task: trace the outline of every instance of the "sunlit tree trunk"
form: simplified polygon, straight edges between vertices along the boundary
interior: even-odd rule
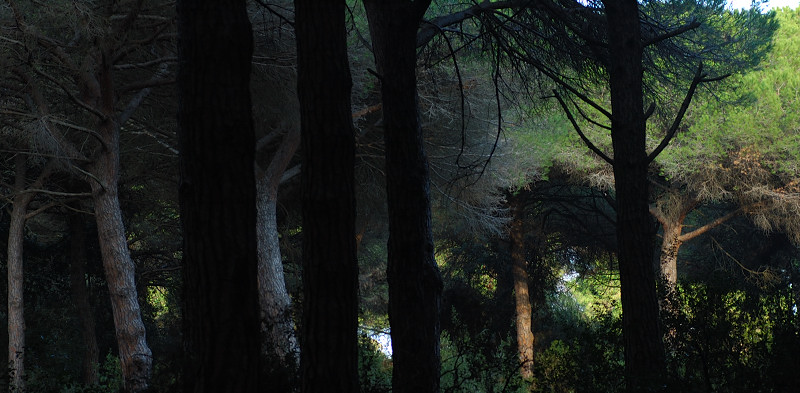
[[[532,308],[529,290],[529,281],[525,248],[524,213],[524,204],[516,197],[511,200],[513,215],[510,228],[512,268],[514,287],[517,341],[518,353],[520,364],[520,373],[524,380],[531,380],[533,376],[534,360],[534,347],[535,339],[532,329]]]
[[[377,70],[381,84],[389,224],[387,275],[389,287],[389,303],[388,307],[393,353],[393,393],[438,392],[440,387],[440,316],[442,279],[433,255],[434,249],[431,221],[430,190],[430,176],[424,146],[417,99],[416,58],[417,31],[422,17],[430,4],[430,0],[417,1],[401,0],[365,0],[364,4],[367,14]]]
[[[355,235],[355,142],[351,114],[350,90],[352,85],[346,47],[345,1],[321,1],[295,0],[298,71],[298,93],[301,117],[301,140],[303,156],[301,178],[302,189],[303,255],[303,304],[301,352],[302,392],[358,392],[357,332],[358,326],[358,271]]]
[[[260,338],[257,276],[258,266],[256,227],[256,192],[254,171],[255,142],[250,91],[251,64],[253,49],[252,31],[244,0],[179,0],[177,4],[179,61],[178,78],[179,109],[178,125],[181,177],[179,192],[181,222],[183,230],[183,284],[184,288],[183,327],[186,352],[183,377],[184,392],[245,393],[262,392],[265,386],[260,386]]]
[[[677,266],[678,252],[682,244],[681,234],[682,230],[682,222],[662,226],[663,234],[659,260],[660,264],[661,275],[670,292],[675,290],[677,283]]]

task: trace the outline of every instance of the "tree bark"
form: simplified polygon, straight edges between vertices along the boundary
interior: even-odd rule
[[[359,390],[357,368],[358,290],[358,272],[355,237],[355,183],[354,178],[355,144],[351,113],[350,89],[352,85],[346,47],[345,1],[295,0],[298,71],[298,93],[301,117],[301,140],[303,155],[301,178],[303,235],[303,304],[301,354],[302,392],[355,392]]]
[[[617,221],[618,255],[620,273],[625,357],[626,384],[629,391],[635,392],[660,390],[666,369],[663,345],[659,324],[659,311],[653,255],[655,233],[648,206],[648,160],[645,143],[646,131],[642,84],[643,75],[642,62],[643,52],[639,19],[638,2],[634,0],[605,1],[607,19],[610,60],[609,70],[612,112],[612,143],[614,151],[614,171],[617,202]]]
[[[677,262],[678,252],[683,242],[681,238],[682,226],[682,221],[679,222],[662,225],[663,235],[659,259],[661,275],[665,283],[668,287],[667,290],[671,292],[676,289],[677,281]]]
[[[300,143],[300,129],[294,129],[289,131],[265,172],[256,168],[258,263],[258,277],[261,330],[263,338],[262,351],[268,360],[287,366],[290,370],[295,371],[299,364],[300,349],[296,337],[291,312],[291,299],[286,289],[281,252],[279,242],[276,209],[280,179]]]
[[[513,275],[516,316],[516,326],[518,353],[520,364],[520,373],[523,379],[532,381],[534,365],[534,351],[535,337],[532,330],[532,308],[529,290],[529,283],[525,250],[524,211],[524,205],[517,196],[512,198],[512,220],[510,229],[511,245],[512,271]]]
[[[98,367],[99,363],[99,350],[96,335],[94,313],[90,304],[86,278],[86,238],[83,220],[79,213],[72,213],[69,219],[70,223],[70,282],[73,300],[78,312],[84,346],[83,361],[83,384],[90,386],[97,385],[99,381]]]
[[[178,91],[180,102],[178,115],[181,179],[179,190],[180,211],[184,238],[183,252],[185,369],[183,375],[185,392],[259,392],[260,350],[257,276],[256,193],[254,173],[255,145],[250,92],[250,78],[253,38],[245,1],[179,0],[177,4],[179,41]]]
[[[106,279],[110,295],[125,392],[141,392],[149,387],[152,365],[152,353],[146,342],[145,328],[141,316],[135,280],[135,266],[130,256],[121,209],[118,197],[118,187],[120,166],[119,125],[114,121],[115,97],[112,81],[112,67],[108,61],[111,57],[109,53],[104,53],[97,80],[100,86],[100,110],[106,116],[100,122],[97,128],[103,145],[94,164],[96,181],[90,181],[99,242]]]
[[[430,177],[424,146],[417,99],[416,60],[416,33],[422,17],[431,1],[390,0],[386,1],[364,0],[382,92],[389,228],[387,275],[389,287],[389,303],[388,307],[393,351],[393,393],[438,392],[440,387],[440,349],[439,344],[442,279],[433,255],[434,248],[431,223],[430,190]]]
[[[10,381],[10,391],[17,392],[25,392],[24,365],[25,337],[24,302],[23,251],[25,220],[28,205],[32,199],[33,193],[24,193],[27,170],[27,160],[23,154],[19,153],[15,158],[15,178],[14,195],[11,213],[7,249],[8,309],[8,369]]]

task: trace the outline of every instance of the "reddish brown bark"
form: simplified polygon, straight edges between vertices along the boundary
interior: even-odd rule
[[[529,279],[527,271],[528,266],[525,252],[524,205],[515,197],[512,201],[512,220],[510,229],[511,245],[512,271],[513,276],[516,318],[516,326],[518,353],[520,365],[520,373],[523,379],[531,380],[533,376],[534,362],[534,351],[535,337],[532,330],[532,308],[529,290]]]

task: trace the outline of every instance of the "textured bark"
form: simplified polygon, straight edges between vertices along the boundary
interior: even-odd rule
[[[146,342],[145,328],[141,316],[135,280],[135,266],[130,256],[125,229],[118,197],[118,186],[120,166],[119,159],[119,125],[114,122],[114,91],[112,82],[111,65],[104,60],[111,58],[106,53],[97,78],[101,89],[100,108],[106,118],[101,120],[97,128],[99,135],[103,142],[103,146],[94,164],[94,174],[96,181],[90,181],[99,242],[105,274],[111,300],[112,311],[125,392],[140,392],[148,389],[152,368],[152,353]]]
[[[678,252],[683,242],[681,237],[682,227],[682,222],[672,223],[666,225],[662,225],[663,235],[659,259],[660,269],[661,275],[666,285],[668,286],[667,291],[671,292],[676,289],[677,281],[677,264]]]
[[[24,304],[23,255],[23,248],[25,220],[28,205],[32,198],[33,193],[23,193],[26,179],[26,157],[19,153],[15,159],[15,185],[14,190],[17,194],[13,199],[7,248],[8,308],[8,367],[11,391],[21,392],[25,390],[24,367],[25,333]]]
[[[260,350],[257,281],[256,196],[254,171],[255,145],[249,84],[253,46],[251,26],[247,14],[245,1],[181,0],[177,2],[179,34],[178,92],[180,101],[178,117],[181,178],[179,189],[180,212],[184,238],[183,251],[184,308],[183,325],[186,353],[184,375],[184,392],[259,392]]]
[[[660,388],[666,370],[663,345],[659,324],[659,309],[656,288],[656,277],[653,258],[654,228],[648,207],[648,159],[645,145],[646,127],[643,103],[642,77],[642,44],[637,0],[605,1],[607,18],[610,59],[609,75],[610,79],[612,114],[612,141],[614,152],[614,171],[617,201],[617,221],[618,255],[620,273],[625,357],[626,384],[630,392],[654,391]]]
[[[293,129],[287,134],[265,172],[256,169],[257,207],[258,270],[259,299],[262,336],[265,340],[262,344],[262,352],[268,359],[285,365],[294,371],[298,367],[300,351],[291,314],[291,300],[286,288],[278,232],[276,208],[280,179],[300,143],[300,129]]]
[[[355,146],[350,97],[351,81],[346,46],[345,1],[317,1],[295,0],[298,71],[298,95],[301,111],[301,140],[303,155],[301,179],[302,186],[303,254],[303,304],[301,358],[302,392],[358,392],[357,359],[358,276],[355,237],[354,154]]]
[[[534,351],[535,337],[532,330],[532,308],[529,290],[529,281],[525,249],[524,212],[524,205],[515,197],[512,201],[513,216],[510,229],[512,268],[514,287],[517,342],[520,365],[520,373],[523,379],[531,380],[533,376],[534,362]]]
[[[97,341],[94,314],[89,298],[86,281],[86,238],[83,220],[79,213],[73,213],[70,217],[70,282],[73,300],[78,312],[78,316],[81,324],[82,337],[84,346],[83,361],[83,383],[89,386],[99,384],[98,366],[99,362],[99,351]]]
[[[25,223],[29,215],[28,208],[37,193],[26,190],[27,172],[27,156],[19,152],[15,158],[15,178],[13,190],[15,194],[12,199],[7,250],[8,308],[8,356],[9,386],[12,391],[20,392],[25,391],[24,361],[25,355],[24,283],[24,258],[23,253]],[[40,189],[51,172],[54,163],[50,160],[34,182],[27,188],[34,189]]]
[[[421,18],[431,1],[391,0],[387,1],[365,0],[365,5],[382,92],[389,228],[387,275],[389,287],[389,303],[388,308],[393,350],[393,392],[439,392],[440,348],[439,344],[442,279],[433,255],[434,248],[431,223],[429,171],[423,143],[416,89],[416,35]]]

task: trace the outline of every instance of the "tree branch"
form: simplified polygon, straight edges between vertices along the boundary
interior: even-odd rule
[[[558,101],[576,131],[588,148],[609,164],[613,165],[613,160],[604,153],[590,141],[586,135],[584,134],[575,120],[569,109],[564,101],[556,90],[554,90],[554,96]]]
[[[743,207],[739,207],[731,212],[690,232],[680,235],[678,238],[679,241],[684,242],[690,240],[699,236],[718,226],[731,219],[743,213],[744,209]]]
[[[658,35],[647,40],[643,44],[644,47],[650,46],[679,35],[691,30],[698,28],[702,24],[696,20],[696,18],[692,17],[689,22],[677,28],[660,35]]]
[[[703,71],[703,64],[700,63],[685,97],[672,124],[660,144],[648,155],[647,160],[648,164],[652,162],[666,147],[675,135],[688,108],[699,84],[707,82],[717,81],[723,79],[729,75],[712,78],[706,78],[706,75]]]
[[[417,36],[417,48],[424,46],[429,42],[441,31],[445,28],[464,21],[471,18],[476,17],[483,13],[507,8],[518,7],[530,2],[529,0],[525,0],[499,1],[495,2],[488,0],[482,2],[474,5],[464,10],[450,14],[437,17],[429,21],[423,21],[424,25],[419,30]]]

